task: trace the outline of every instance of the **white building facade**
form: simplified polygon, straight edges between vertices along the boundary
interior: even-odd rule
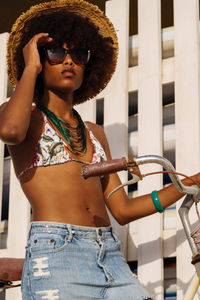
[[[84,120],[88,120],[99,123],[103,126],[109,142],[113,158],[118,158],[124,156],[138,156],[151,154],[164,156],[172,161],[178,171],[190,175],[200,171],[200,87],[199,0],[173,0],[174,25],[167,28],[161,29],[161,0],[138,0],[138,34],[129,36],[129,27],[130,5],[129,0],[110,0],[105,3],[105,12],[113,23],[116,29],[119,41],[119,56],[117,70],[107,88],[95,100],[83,104],[77,107]],[[180,206],[181,200],[162,214],[157,213],[153,215],[131,223],[126,226],[120,226],[113,221],[114,230],[122,242],[122,250],[130,264],[136,266],[139,279],[157,300],[170,299],[182,300],[188,285],[195,271],[191,263],[191,253],[176,209]],[[4,216],[0,224],[0,257],[23,257],[30,220],[30,207],[21,190],[9,158],[5,154],[5,146],[0,141],[0,215]],[[6,71],[6,41],[8,37],[8,33],[2,33],[0,37],[0,103],[4,103],[11,93]],[[143,179],[136,188],[129,189],[129,197],[141,195],[163,187],[168,181],[161,174]],[[0,292],[0,300],[21,300],[20,289],[7,290],[5,298]],[[155,165],[149,165],[140,169],[144,173],[161,169]],[[196,225],[199,221],[194,210],[190,215],[191,222]],[[120,172],[122,182],[127,180],[127,172]],[[6,203],[9,203],[9,212],[6,218],[4,214]],[[194,300],[200,299],[200,294],[196,294]],[[168,272],[167,260],[172,270]]]

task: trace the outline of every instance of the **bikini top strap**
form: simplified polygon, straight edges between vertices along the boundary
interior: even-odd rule
[[[46,122],[47,120],[47,118],[44,112],[42,110],[41,113],[43,116],[44,121]]]

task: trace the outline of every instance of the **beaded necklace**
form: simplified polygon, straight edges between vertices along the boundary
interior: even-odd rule
[[[37,106],[47,117],[50,121],[56,128],[59,132],[65,139],[70,147],[73,153],[77,154],[81,154],[85,152],[86,148],[86,132],[84,123],[81,118],[77,111],[74,109],[72,109],[73,112],[78,121],[78,125],[77,126],[73,126],[71,125],[67,122],[58,117],[51,111],[47,108],[42,105],[41,103],[37,102]]]

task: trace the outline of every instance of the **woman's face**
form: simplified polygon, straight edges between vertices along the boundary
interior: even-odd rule
[[[72,93],[76,90],[79,89],[83,81],[85,66],[83,65],[79,65],[75,64],[71,57],[69,53],[67,53],[67,55],[62,63],[56,64],[51,65],[47,59],[45,59],[43,65],[42,78],[43,76],[44,89],[50,90],[54,92],[68,93]],[[63,48],[67,49],[67,45],[65,44],[64,43]]]

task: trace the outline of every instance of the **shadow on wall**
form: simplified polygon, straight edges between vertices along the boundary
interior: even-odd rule
[[[143,243],[142,245],[138,247],[138,252],[141,246],[142,247],[144,253],[149,253],[149,256],[144,259],[142,265],[144,265],[157,260],[161,258],[157,256],[156,255],[156,251],[153,251],[158,244],[159,241],[159,243],[163,243],[163,239],[162,241],[161,238],[160,238],[153,241],[147,243]],[[185,235],[185,233],[183,229],[180,230],[176,232],[177,247],[181,246],[187,239]],[[146,288],[150,291],[154,291],[157,289],[156,288],[160,287],[160,283],[159,281],[152,284],[150,281],[146,284]],[[190,282],[184,282],[179,279],[178,282],[178,289],[181,290],[186,291]],[[168,244],[174,243],[174,237],[171,237],[166,240],[167,245]],[[131,241],[129,242],[133,244],[128,248],[134,249],[137,249],[137,247],[132,239]],[[193,230],[198,224],[199,226],[199,221],[197,221],[191,226],[191,230]],[[189,250],[192,258],[192,253],[190,249]],[[191,259],[186,263],[191,263]],[[174,253],[169,253],[169,257],[171,254],[174,255],[172,254]],[[195,267],[194,270],[195,272]]]
[[[115,123],[115,124],[104,126],[104,130],[110,147],[112,158],[119,158],[124,156],[127,157],[128,155],[128,126],[122,123]],[[134,152],[133,155],[134,157]]]

